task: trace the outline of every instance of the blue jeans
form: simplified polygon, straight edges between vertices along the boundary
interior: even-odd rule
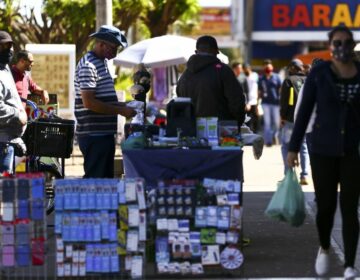
[[[273,139],[274,137],[278,139],[279,135],[280,123],[280,110],[279,105],[267,104],[262,104],[263,112],[264,112],[263,116],[264,122],[264,141],[266,145],[270,145],[273,144]]]
[[[78,137],[79,147],[83,155],[84,159],[84,178],[114,178],[114,169],[115,147],[115,139],[114,135],[104,135],[102,136],[82,136]]]
[[[280,135],[281,145],[281,149],[284,165],[284,175],[288,169],[287,160],[288,147],[289,145],[291,135],[294,127],[294,123],[289,122],[285,122],[285,123],[281,130]],[[307,147],[306,142],[304,139],[303,141],[300,148],[300,163],[301,169],[300,178],[304,178],[304,177],[308,176],[309,164],[309,155]]]
[[[0,143],[0,172],[7,172],[11,174],[13,173],[14,161],[14,156],[15,158],[14,151],[14,147],[6,143]]]

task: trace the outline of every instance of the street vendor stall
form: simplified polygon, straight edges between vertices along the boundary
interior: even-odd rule
[[[238,147],[229,150],[203,149],[137,149],[123,151],[125,175],[127,179],[143,177],[147,189],[148,205],[148,235],[146,276],[151,277],[162,277],[171,278],[200,276],[204,278],[213,277],[220,277],[224,278],[241,277],[244,258],[242,251],[242,192],[243,170],[242,163],[243,151]]]
[[[169,278],[201,276],[206,278],[211,277],[241,277],[244,258],[242,251],[242,193],[243,171],[242,161],[243,153],[241,146],[240,137],[219,137],[218,118],[195,118],[189,102],[182,99],[168,104],[168,114],[166,132],[166,137],[137,132],[130,136],[122,147],[125,179],[143,178],[146,188],[148,221],[147,259],[145,273],[147,277],[162,277]]]

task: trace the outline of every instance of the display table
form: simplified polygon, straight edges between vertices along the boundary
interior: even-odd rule
[[[205,178],[210,178],[216,180],[231,180],[243,181],[242,150],[179,149],[147,149],[137,150],[123,150],[123,162],[126,179],[139,177],[144,178],[147,187],[152,190],[151,194],[154,199],[155,203],[150,205],[148,211],[149,215],[148,230],[150,237],[146,245],[147,251],[146,274],[149,278],[164,279],[177,279],[188,276],[193,276],[205,278],[237,278],[241,277],[243,256],[241,252],[242,220],[242,191],[241,186],[238,193],[229,194],[224,201],[231,201],[230,196],[236,196],[239,201],[233,204],[227,204],[218,205],[218,198],[211,192],[207,192],[205,188],[192,191],[190,185],[172,185],[171,179],[195,179],[201,181]],[[178,235],[185,240],[190,240],[191,258],[185,256],[185,252],[176,250],[177,240],[173,237]],[[177,266],[186,266],[191,266],[191,271],[184,274],[171,272]],[[187,214],[186,210],[191,210],[191,204],[180,204],[186,202],[186,196],[194,196],[191,200],[195,203],[191,214]],[[215,215],[216,224],[210,224],[210,215],[202,220],[201,214],[210,212]],[[224,216],[230,217],[230,225],[223,228],[219,225]],[[225,269],[228,260],[239,262],[235,269]],[[167,191],[158,186],[158,180],[170,180],[165,184]],[[232,250],[237,254],[234,259],[225,254]],[[220,217],[220,212],[227,209],[228,213]],[[201,267],[201,273],[197,272],[196,267]],[[178,189],[183,189],[179,196]],[[176,205],[172,204],[171,200],[176,201]],[[179,226],[174,227],[174,220]],[[186,239],[186,234],[193,234]],[[191,191],[185,191],[187,186]],[[178,210],[183,211],[179,215]],[[220,240],[223,235],[224,241]],[[227,196],[226,192],[221,194]]]
[[[238,180],[243,181],[243,169],[242,162],[243,150],[225,150],[191,149],[149,149],[137,150],[133,150],[123,150],[123,160],[125,175],[127,178],[140,177],[144,178],[148,185],[156,185],[158,179],[174,179],[178,178],[193,179],[213,178],[227,180]]]

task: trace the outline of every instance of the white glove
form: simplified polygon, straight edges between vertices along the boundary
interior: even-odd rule
[[[136,112],[137,114],[132,118],[131,123],[134,124],[140,124],[140,125],[144,124],[144,115],[143,110],[144,106],[144,102],[139,101],[135,100],[127,103],[127,106],[133,108]]]
[[[141,85],[137,84],[136,84],[132,86],[131,85],[130,92],[132,97],[135,98],[136,95],[142,91],[144,91],[144,89]]]

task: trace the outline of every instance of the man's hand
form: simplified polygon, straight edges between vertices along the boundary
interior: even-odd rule
[[[120,108],[120,112],[119,114],[127,118],[133,117],[137,114],[135,110],[133,108],[126,106],[121,106]]]
[[[299,166],[299,162],[298,153],[292,152],[288,152],[287,157],[287,162],[289,167],[292,167]]]
[[[105,103],[100,100],[96,99],[95,95],[95,91],[91,90],[81,90],[81,94],[83,103],[85,108],[98,113],[110,115],[121,115],[127,118],[128,118],[132,117],[136,115],[136,111],[130,107],[126,106],[126,103],[119,102],[115,105],[113,104],[109,104]]]
[[[20,110],[19,113],[19,120],[20,122],[23,126],[27,124],[27,115],[25,111],[26,110]]]
[[[245,109],[248,113],[251,109],[251,105],[247,104],[245,105]]]
[[[49,95],[47,91],[46,90],[43,90],[42,94],[41,92],[41,98],[43,102],[45,105],[48,104],[49,100]]]

